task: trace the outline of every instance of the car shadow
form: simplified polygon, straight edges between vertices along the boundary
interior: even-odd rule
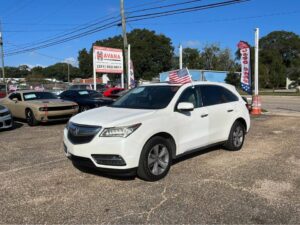
[[[98,176],[104,177],[110,179],[116,180],[125,181],[135,180],[136,176],[137,175],[130,175],[116,174],[112,174],[108,172],[98,171],[97,169],[93,168],[86,167],[78,165],[74,163],[73,162],[73,166],[80,171],[84,173],[93,175]]]
[[[113,174],[107,172],[99,171],[98,170],[94,168],[86,167],[73,163],[73,166],[81,172],[97,176],[105,177],[106,178],[115,180],[126,181],[135,180],[137,177],[136,173],[135,175]],[[181,156],[178,158],[174,159],[172,165],[175,165],[182,162],[208,153],[222,149],[222,145],[218,145],[204,149],[199,149],[193,150],[193,152],[188,153],[185,155]]]
[[[8,131],[12,131],[20,128],[24,126],[24,124],[16,121],[14,119],[14,123],[12,127],[11,128],[1,129],[0,132]]]

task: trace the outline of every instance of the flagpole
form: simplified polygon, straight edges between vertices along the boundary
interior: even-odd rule
[[[193,88],[194,88],[194,83],[191,75],[187,67],[186,68],[186,69],[191,79],[191,83]]]

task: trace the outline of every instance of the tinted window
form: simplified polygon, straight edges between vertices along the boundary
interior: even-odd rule
[[[238,97],[235,95],[230,91],[225,88],[220,86],[208,85],[202,85],[204,86],[199,86],[201,87],[201,91],[203,103],[204,106],[209,106],[213,105],[226,103],[236,101],[238,101]]]
[[[178,103],[183,102],[188,102],[193,104],[195,108],[200,108],[198,107],[202,106],[202,103],[199,102],[199,96],[197,94],[199,93],[197,93],[195,88],[194,87],[190,87],[186,89],[185,89],[181,95],[178,101]]]
[[[12,100],[15,98],[19,100],[17,101],[22,101],[21,95],[18,93],[13,93],[8,97]]]
[[[173,97],[180,87],[178,86],[142,86],[133,89],[113,103],[110,107],[126,108],[145,109],[161,109],[167,107]]]

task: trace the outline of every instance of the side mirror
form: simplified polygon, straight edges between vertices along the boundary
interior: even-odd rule
[[[177,107],[177,110],[180,111],[184,112],[193,111],[194,109],[194,107],[193,103],[185,102],[180,102]]]
[[[16,98],[11,99],[16,103],[18,102],[18,99]]]

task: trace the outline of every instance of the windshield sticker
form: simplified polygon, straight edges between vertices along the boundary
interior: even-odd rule
[[[36,94],[33,93],[31,94],[24,95],[25,100],[33,99],[37,98]]]
[[[79,94],[82,95],[88,95],[88,91],[79,91]]]

